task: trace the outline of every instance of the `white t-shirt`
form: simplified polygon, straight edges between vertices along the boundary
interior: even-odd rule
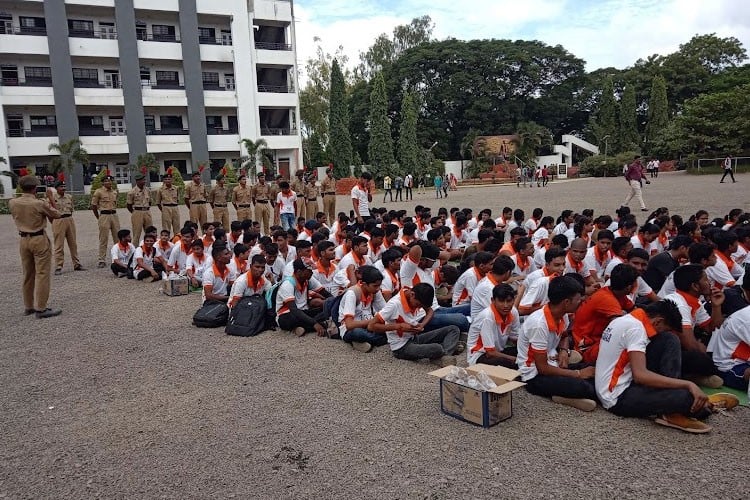
[[[193,271],[195,277],[199,282],[203,282],[203,275],[206,269],[210,268],[213,264],[213,260],[211,257],[204,254],[200,260],[194,254],[190,254],[186,260],[186,269],[189,269]]]
[[[471,318],[478,316],[482,311],[490,306],[492,298],[492,293],[495,286],[501,283],[494,281],[493,274],[489,273],[479,281],[474,289],[471,299]]]
[[[351,191],[351,198],[359,200],[359,204],[358,211],[360,216],[369,216],[370,214],[368,196],[367,192],[359,187],[359,185],[355,185]]]
[[[381,310],[375,315],[385,323],[404,322],[414,326],[418,324],[424,317],[426,313],[423,308],[410,309],[403,290],[400,293],[391,298]],[[414,335],[408,332],[389,331],[387,334],[388,343],[392,351],[398,350],[405,345]]]
[[[533,235],[536,230],[537,230],[538,226],[538,221],[532,218],[528,218],[530,219],[527,219],[523,226],[527,231],[528,235]]]
[[[211,285],[212,287],[212,293],[218,295],[228,295],[230,283],[234,282],[236,275],[232,273],[231,269],[228,266],[225,270],[225,274],[222,276],[217,266],[213,264],[203,272],[203,280],[202,299],[205,303],[206,298],[205,291],[206,286]]]
[[[138,259],[143,259],[143,263],[150,268],[153,269],[153,261],[157,254],[156,250],[152,247],[152,251],[149,255],[142,246],[138,246],[135,250],[133,257],[132,267],[134,268],[134,272],[137,273],[145,269],[138,264]]]
[[[476,267],[472,266],[461,275],[453,287],[452,304],[454,307],[471,301],[474,290],[479,282],[483,277],[479,273]]]
[[[750,305],[735,312],[727,318],[720,328],[713,333],[712,337],[713,359],[717,368],[722,371],[728,371],[738,364],[750,362]]]
[[[622,258],[618,257],[620,256],[613,255],[610,260],[606,267],[604,272],[603,279],[608,280],[612,272],[617,265],[626,263]]]
[[[536,265],[531,257],[522,257],[517,253],[510,257],[515,265],[514,269],[511,274],[512,276],[517,277],[519,276],[525,278],[531,273],[537,270]],[[523,268],[521,265],[518,264],[523,264]]]
[[[313,276],[325,289],[327,291],[333,295],[338,295],[339,287],[334,282],[334,277],[339,269],[337,267],[332,261],[328,269],[325,269],[319,261],[313,271]]]
[[[400,291],[401,285],[400,278],[398,274],[393,274],[389,271],[382,268],[382,259],[375,264],[375,267],[378,267],[383,275],[383,279],[381,285],[381,290],[390,292],[392,296]]]
[[[548,293],[551,277],[542,277],[534,280],[526,290],[518,305],[520,313],[528,312],[528,308],[546,304],[549,302]]]
[[[296,280],[292,277],[286,277],[278,287],[275,306],[277,317],[289,312],[289,306],[292,301],[296,304],[297,309],[304,310],[308,310],[308,297],[309,291],[319,291],[324,288],[312,277],[305,285],[300,287]]]
[[[604,331],[600,343],[595,372],[595,385],[598,397],[604,408],[608,409],[616,405],[619,397],[631,384],[633,379],[628,354],[630,352],[646,352],[646,348],[649,342],[644,322],[629,314],[613,319]],[[640,314],[646,315],[640,310]]]
[[[168,260],[168,265],[177,273],[185,271],[187,267],[187,257],[192,254],[192,250],[190,247],[184,248],[182,242],[178,243],[173,246],[172,251]]]
[[[565,260],[565,267],[564,274],[572,273],[575,272],[581,275],[582,277],[587,278],[592,273],[590,272],[593,268],[587,264],[585,259],[577,264],[572,260],[570,253],[568,253]]]
[[[355,270],[365,265],[372,265],[372,261],[370,260],[369,256],[366,255],[362,257],[355,255],[353,251],[351,251],[345,255],[344,255],[337,266],[339,270],[346,269],[351,265],[354,265]]]
[[[476,364],[478,359],[484,354],[491,351],[502,351],[505,347],[509,338],[517,338],[520,328],[519,312],[513,307],[507,318],[502,318],[494,307],[490,306],[479,313],[477,317],[473,317],[468,334],[467,343],[467,361],[469,365]]]
[[[233,256],[228,265],[228,266],[235,276],[239,276],[248,270],[249,261],[240,262],[236,256]]]
[[[573,228],[567,224],[563,221],[562,221],[555,226],[552,231],[552,235],[554,236],[562,234],[565,234],[569,229]]]
[[[531,238],[535,248],[537,249],[544,246],[546,242],[550,239],[550,234],[548,230],[544,227],[538,227],[534,232]]]
[[[295,214],[295,203],[297,200],[297,195],[294,191],[290,191],[289,196],[285,196],[283,192],[278,192],[276,199],[276,205],[280,207],[278,212],[281,214]]]
[[[594,269],[597,275],[600,279],[604,279],[607,267],[612,261],[612,253],[608,251],[600,262],[598,257],[597,246],[588,248],[586,257],[584,258],[584,262],[588,269]]]
[[[382,253],[386,250],[383,244],[376,248],[373,248],[372,244],[368,242],[368,253],[367,257],[369,258],[370,262],[374,263],[381,259]]]
[[[407,255],[403,260],[401,266],[400,275],[402,286],[410,288],[419,283],[426,283],[435,288],[434,269],[422,269]],[[437,300],[437,295],[436,293],[433,300],[432,309],[435,310],[440,307]]]
[[[546,353],[548,364],[558,367],[558,356],[557,349],[561,335],[568,327],[569,322],[566,314],[558,324],[551,315],[549,307],[544,307],[530,314],[522,325],[517,344],[518,351],[517,356],[517,361],[522,381],[526,382],[534,378],[538,373],[533,357],[535,353]],[[546,280],[537,280],[538,283]]]
[[[252,277],[249,271],[239,275],[234,282],[231,288],[229,306],[233,307],[243,296],[262,295],[272,287],[270,281],[261,276],[257,281],[253,281]]]
[[[124,266],[128,266],[131,256],[133,256],[135,251],[135,247],[132,243],[128,243],[128,247],[122,248],[119,243],[119,242],[112,246],[110,253],[113,264],[117,260],[120,264]]]
[[[168,261],[171,255],[173,249],[175,245],[173,243],[168,241],[164,247],[161,241],[157,241],[154,245],[156,252],[156,256],[161,258],[165,261]]]
[[[733,261],[729,258],[729,266],[724,260],[724,256],[717,251],[715,251],[716,259],[716,264],[712,266],[707,267],[705,271],[710,281],[718,287],[724,288],[734,286],[738,282],[742,280],[744,275],[744,268]]]
[[[449,245],[449,249],[456,249],[465,248],[468,238],[468,234],[466,230],[461,230],[458,234],[455,229],[451,229],[451,237]]]
[[[339,308],[339,332],[342,338],[347,330],[344,321],[348,316],[356,321],[363,321],[372,319],[376,311],[383,309],[386,304],[381,292],[378,291],[375,295],[366,298],[360,295],[360,300],[357,300],[357,294],[354,290],[358,287],[352,287],[345,292],[341,300]]]
[[[688,327],[695,328],[696,325],[703,327],[707,326],[711,320],[710,316],[702,305],[699,299],[686,294],[678,290],[674,293],[665,296],[664,299],[673,301],[678,307],[682,320],[683,327]]]

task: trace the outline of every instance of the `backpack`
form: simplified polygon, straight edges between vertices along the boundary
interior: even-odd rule
[[[206,301],[198,311],[193,315],[193,325],[203,328],[217,328],[226,325],[228,320],[229,310],[226,304],[222,302],[212,301]]]
[[[337,327],[341,326],[339,319],[339,313],[341,302],[348,289],[341,294],[337,296],[333,297],[329,297],[325,300],[324,307],[324,317],[331,320]],[[356,299],[359,300],[362,296],[357,294],[356,288],[354,291]]]
[[[266,300],[263,296],[257,294],[247,297],[242,297],[234,306],[230,312],[225,331],[229,335],[247,337],[254,336],[267,329],[267,324],[268,312]]]
[[[272,318],[276,315],[275,307],[276,303],[276,299],[280,285],[286,281],[290,282],[293,286],[297,286],[294,277],[290,276],[284,278],[273,285],[270,289],[266,291],[265,296],[266,306]]]

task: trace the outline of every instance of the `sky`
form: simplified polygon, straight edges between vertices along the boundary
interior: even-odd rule
[[[550,45],[561,45],[574,55],[585,60],[588,71],[611,66],[618,68],[630,66],[640,58],[673,52],[696,34],[716,33],[720,37],[735,36],[750,52],[750,7],[745,0],[469,0],[296,0],[294,4],[299,71],[303,87],[306,80],[304,66],[307,59],[315,55],[315,37],[319,37],[325,51],[333,54],[341,45],[351,67],[359,61],[359,52],[365,52],[381,32],[391,34],[395,26],[408,23],[415,17],[429,15],[435,24],[433,36],[438,39],[507,39],[540,40]]]

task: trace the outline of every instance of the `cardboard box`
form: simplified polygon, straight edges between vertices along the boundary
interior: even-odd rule
[[[187,295],[189,291],[189,281],[187,277],[179,277],[181,278],[163,280],[162,290],[165,295],[174,296]]]
[[[461,420],[487,428],[512,417],[512,391],[525,385],[523,382],[513,380],[519,375],[518,371],[499,366],[476,364],[465,369],[471,374],[475,374],[483,370],[498,386],[488,391],[477,390],[444,379],[450,372],[452,367],[445,367],[428,374],[440,378],[440,392],[441,410],[445,413]]]

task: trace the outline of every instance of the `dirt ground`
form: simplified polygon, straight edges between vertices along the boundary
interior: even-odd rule
[[[22,315],[17,238],[11,216],[0,216],[0,228],[7,237],[0,241],[0,275],[5,276],[0,306],[4,312],[0,340],[0,498],[521,498],[686,498],[704,494],[716,498],[745,498],[748,490],[747,457],[750,410],[743,408],[711,418],[712,434],[695,436],[656,426],[648,421],[616,418],[600,408],[588,415],[517,390],[513,395],[513,418],[485,431],[440,413],[437,381],[426,375],[434,366],[395,360],[385,346],[369,354],[357,353],[341,341],[268,333],[249,339],[229,337],[220,330],[196,329],[189,322],[200,301],[200,294],[172,298],[159,294],[159,285],[114,278],[109,270],[96,270],[96,232],[92,213],[75,213],[84,272],[72,272],[68,261],[63,275],[53,277],[52,305],[65,311],[57,319],[39,320]],[[412,210],[414,204],[500,209],[504,205],[530,210],[538,205],[555,217],[564,208],[612,212],[626,196],[622,178],[556,182],[543,189],[508,186],[465,188],[441,201],[431,194],[415,196],[414,203],[387,204]],[[739,176],[737,184],[718,185],[718,178],[664,174],[644,191],[649,209],[664,205],[685,216],[702,207],[720,217],[736,206],[748,210],[747,176]],[[128,227],[127,213],[121,209],[120,221]],[[351,207],[344,196],[338,207]]]

